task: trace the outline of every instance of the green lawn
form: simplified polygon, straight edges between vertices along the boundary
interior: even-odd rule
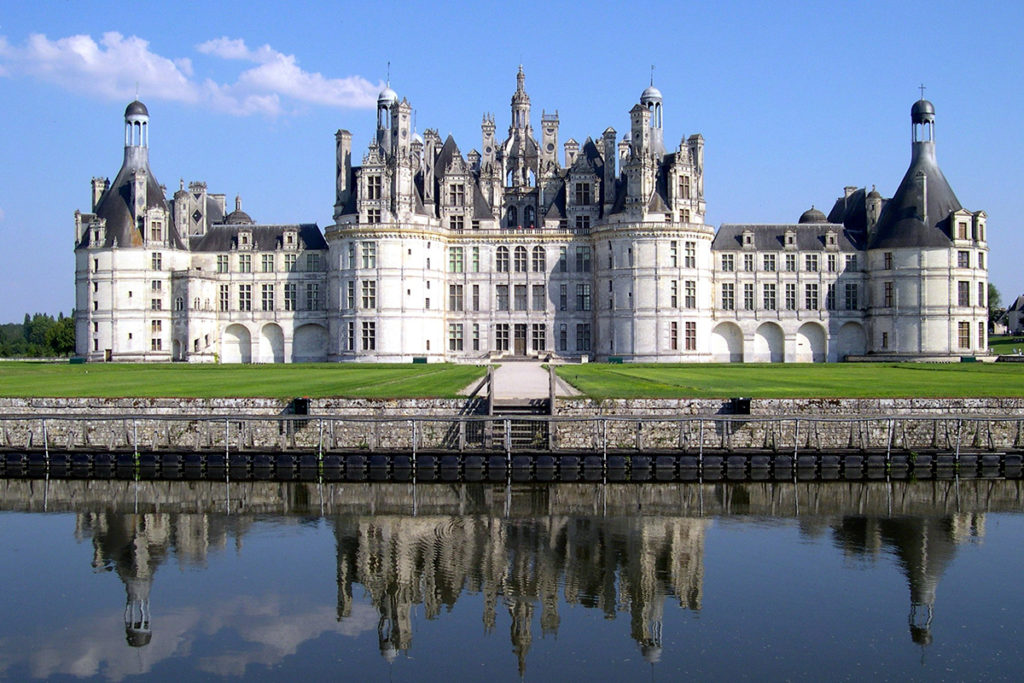
[[[189,365],[185,364],[93,364],[76,365],[29,362],[0,362],[0,397],[263,397],[284,399],[296,396],[366,398],[453,397],[461,390],[484,375],[486,369],[481,366],[438,364],[430,365],[380,364]]]
[[[1018,350],[1024,353],[1024,336],[1018,335],[1003,335],[999,336],[993,335],[989,337],[989,347],[997,354],[1016,354]]]
[[[919,363],[892,364],[870,363],[814,364],[736,364],[612,365],[611,364],[564,365],[557,368],[557,374],[591,398],[723,398],[736,396],[762,398],[839,397],[861,398],[916,397],[1024,397],[1024,363],[963,363],[941,364]]]

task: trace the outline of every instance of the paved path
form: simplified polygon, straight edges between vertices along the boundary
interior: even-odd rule
[[[499,364],[494,372],[494,398],[499,400],[504,399],[546,399],[549,395],[549,379],[548,370],[539,362],[516,361]],[[580,394],[575,389],[560,379],[556,379],[556,395],[560,397],[573,396]]]

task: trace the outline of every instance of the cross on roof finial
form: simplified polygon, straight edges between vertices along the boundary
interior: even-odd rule
[[[651,64],[651,71],[650,84],[653,88],[653,76],[655,68],[655,65]]]
[[[136,81],[135,96],[135,100],[138,101],[139,95],[139,83],[140,82]]]
[[[387,87],[390,87],[390,62],[388,59],[387,66],[387,74],[386,81]]]
[[[922,84],[918,86],[921,92],[921,98],[923,101],[924,97],[924,93],[926,89],[922,82]]]

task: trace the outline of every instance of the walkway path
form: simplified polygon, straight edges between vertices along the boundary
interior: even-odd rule
[[[501,400],[547,399],[549,395],[549,378],[548,371],[541,362],[516,361],[499,364],[494,372],[494,399]],[[579,395],[578,391],[559,378],[556,378],[556,396],[562,397]],[[466,388],[471,391],[473,386]]]

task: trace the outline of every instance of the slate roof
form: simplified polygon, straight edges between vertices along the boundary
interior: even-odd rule
[[[206,234],[190,238],[190,250],[196,252],[221,252],[230,251],[237,248],[239,230],[247,230],[252,233],[253,241],[252,251],[272,251],[280,248],[283,243],[283,235],[286,229],[294,229],[298,231],[298,236],[301,247],[307,250],[327,250],[327,244],[317,224],[277,225],[229,225],[225,224],[211,227]]]
[[[837,242],[838,250],[844,252],[860,251],[858,245],[851,240],[849,234],[843,230],[842,224],[723,224],[719,229],[712,243],[712,250],[738,250],[743,248],[743,233],[749,229],[753,234],[753,249],[759,251],[783,250],[785,246],[785,233],[791,230],[795,233],[796,241],[795,249],[801,251],[825,250],[826,234],[830,228],[837,233]]]

